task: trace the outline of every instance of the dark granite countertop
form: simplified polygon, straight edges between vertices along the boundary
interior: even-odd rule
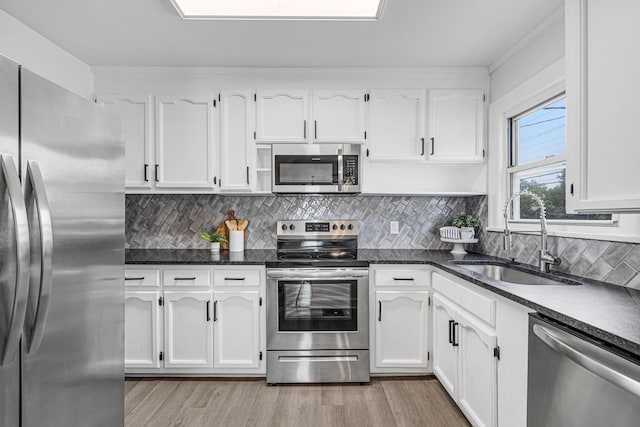
[[[535,310],[540,313],[599,339],[608,344],[632,353],[640,358],[640,291],[606,283],[560,273],[552,275],[560,280],[580,282],[580,285],[550,285],[532,286],[511,284],[492,280],[456,265],[454,261],[464,261],[509,263],[509,261],[480,254],[470,253],[464,256],[454,256],[447,251],[416,250],[404,249],[359,249],[358,260],[376,264],[421,264],[434,265],[449,273],[471,282],[476,285]],[[276,250],[246,250],[244,254],[232,255],[223,250],[217,260],[208,250],[154,250],[126,250],[126,264],[267,264],[277,260]],[[518,264],[518,268],[538,274],[534,267]]]

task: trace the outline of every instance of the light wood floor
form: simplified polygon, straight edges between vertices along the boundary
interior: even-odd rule
[[[313,426],[325,427],[344,426],[378,426],[382,427],[405,426],[470,426],[462,414],[439,383],[433,376],[404,379],[374,379],[367,385],[291,385],[267,386],[264,380],[188,379],[130,379],[126,381],[125,400],[125,425],[129,427],[150,426],[185,426],[190,427],[213,426],[237,427],[244,426],[302,427]]]

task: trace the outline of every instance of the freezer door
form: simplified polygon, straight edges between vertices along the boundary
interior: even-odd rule
[[[14,317],[13,308],[16,301],[17,265],[16,229],[14,225],[14,216],[5,175],[0,170],[0,359],[7,348],[10,325]],[[0,56],[0,156],[11,156],[14,166],[17,172],[19,158],[18,131],[18,94],[19,90],[18,81],[18,65]],[[10,361],[0,362],[0,426],[14,426],[19,424],[20,392],[20,357],[14,356]]]
[[[27,198],[32,247],[30,292],[25,329],[23,362],[22,427],[115,426],[123,424],[124,258],[124,149],[122,125],[119,120],[94,103],[71,93],[22,68],[21,89],[22,172]],[[52,236],[46,237],[47,220],[50,215]]]

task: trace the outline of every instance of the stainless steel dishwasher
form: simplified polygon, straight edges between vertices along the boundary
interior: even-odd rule
[[[633,356],[607,347],[602,343],[591,337],[580,334],[565,326],[534,314],[530,316],[529,329],[528,412],[528,427],[589,427],[616,426],[614,427],[640,426],[640,361]]]

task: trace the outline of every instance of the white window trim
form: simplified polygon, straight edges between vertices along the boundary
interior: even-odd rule
[[[508,119],[517,115],[565,91],[565,82],[564,57],[489,104],[488,177],[488,223],[485,230],[499,232],[504,230],[503,206],[507,199],[510,190],[507,171],[509,148],[509,138]],[[564,220],[549,221],[549,234],[553,236],[640,243],[640,214],[614,214],[611,221],[600,221],[596,224],[591,222]],[[517,221],[509,221],[509,229],[516,233],[539,232],[536,221],[521,220]]]

